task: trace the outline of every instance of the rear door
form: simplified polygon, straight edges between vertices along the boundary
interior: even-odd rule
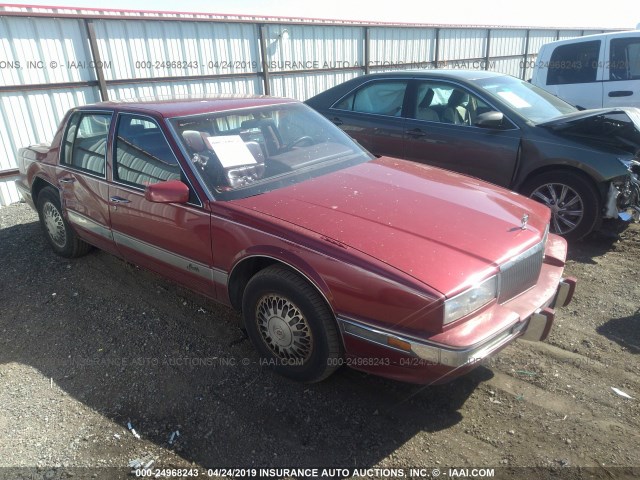
[[[411,87],[406,109],[408,117],[405,124],[403,158],[436,166],[477,177],[502,186],[510,186],[516,164],[521,135],[519,129],[505,118],[503,128],[488,128],[475,126],[477,115],[496,109],[463,86],[439,80],[415,80]]]
[[[97,247],[115,254],[116,252],[111,233],[108,203],[108,184],[106,180],[106,161],[108,141],[108,135],[112,121],[112,111],[78,111],[71,115],[66,128],[61,146],[59,168],[57,172],[57,180],[61,193],[68,221],[81,236]]]
[[[133,262],[167,276],[210,297],[214,297],[210,224],[210,213],[205,209],[183,171],[162,129],[156,120],[146,116],[121,113],[117,119],[113,144],[112,169],[112,181],[109,186],[109,199],[111,222],[114,239],[122,255]],[[189,202],[184,204],[168,203],[154,203],[145,199],[145,189],[147,185],[170,180],[180,180],[189,185],[191,193]]]
[[[409,79],[381,79],[368,82],[333,105],[328,112],[328,118],[361,144],[365,149],[378,156],[399,156],[402,151],[403,140],[404,118],[401,116]]]
[[[602,107],[604,67],[604,42],[600,40],[589,40],[557,45],[551,54],[548,66],[545,89],[571,104],[585,109]]]
[[[606,57],[609,61],[605,63],[606,69],[604,87],[604,107],[631,106],[640,107],[640,35],[636,32],[632,33],[621,34],[608,38],[607,42]]]

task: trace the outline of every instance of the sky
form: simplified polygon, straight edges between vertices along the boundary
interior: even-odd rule
[[[587,3],[583,0],[537,0],[533,1],[475,0],[434,1],[424,0],[397,0],[378,2],[374,0],[328,0],[312,1],[306,0],[179,0],[110,0],[104,3],[88,0],[40,0],[22,1],[0,0],[0,3],[18,4],[96,7],[96,4],[106,8],[243,14],[248,15],[262,15],[411,23],[470,25],[565,27],[590,29],[605,28],[636,28],[640,23],[640,0],[609,0],[601,2]]]

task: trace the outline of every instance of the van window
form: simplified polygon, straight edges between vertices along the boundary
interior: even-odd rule
[[[640,79],[640,36],[633,38],[620,38],[611,40],[610,55],[610,69],[609,80],[629,80]]]
[[[601,41],[596,41],[582,42],[558,46],[554,51],[550,59],[547,77],[547,85],[556,85],[595,82],[597,74]]]

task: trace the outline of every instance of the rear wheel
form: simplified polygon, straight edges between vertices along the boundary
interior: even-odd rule
[[[599,218],[600,206],[600,200],[598,192],[589,180],[580,174],[576,174],[564,171],[551,171],[536,176],[527,181],[523,188],[522,193],[539,202],[544,204],[550,208],[552,215],[550,228],[551,232],[561,235],[568,239],[575,240],[583,237],[593,230]]]
[[[336,324],[332,314],[324,300],[312,286],[298,274],[281,266],[271,266],[257,273],[248,283],[244,293],[242,311],[246,329],[249,336],[268,366],[272,367],[277,373],[297,381],[308,382],[318,382],[328,377],[339,367],[342,349]]]
[[[44,187],[37,196],[37,208],[41,225],[48,242],[56,253],[64,257],[70,258],[82,256],[90,250],[91,246],[80,239],[69,225],[63,216],[58,191],[52,187]]]

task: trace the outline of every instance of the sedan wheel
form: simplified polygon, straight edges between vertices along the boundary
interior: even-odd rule
[[[59,196],[59,191],[51,187],[45,187],[37,194],[37,210],[39,214],[40,222],[45,234],[47,240],[55,252],[60,255],[68,258],[77,257],[85,254],[90,250],[91,246],[80,239],[66,221],[62,213]]]
[[[306,382],[317,382],[327,377],[339,367],[343,351],[335,319],[324,299],[312,285],[294,271],[279,265],[274,265],[258,272],[248,283],[244,292],[242,306],[242,313],[247,333],[263,359],[262,364],[291,379]]]
[[[61,213],[59,211],[50,201],[45,201],[42,209],[43,221],[49,238],[54,244],[60,248],[64,248],[66,244],[66,231]]]
[[[565,235],[573,231],[582,220],[584,216],[584,209],[583,202],[579,194],[567,185],[557,184],[544,184],[531,194],[532,198],[546,205],[550,208],[552,214],[551,225],[551,231],[560,235]]]
[[[550,171],[538,175],[528,180],[521,190],[523,194],[547,206],[551,211],[550,231],[571,240],[579,239],[590,233],[595,228],[600,216],[600,196],[593,183],[589,178],[579,172],[561,171]]]
[[[270,294],[261,298],[256,309],[256,316],[260,335],[267,346],[275,355],[282,359],[290,359],[304,361],[309,360],[313,347],[313,340],[310,327],[306,319],[298,307],[289,300],[278,295]]]

